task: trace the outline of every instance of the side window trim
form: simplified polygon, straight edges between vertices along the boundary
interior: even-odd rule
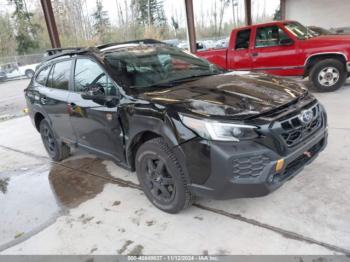
[[[234,50],[246,50],[250,49],[250,45],[252,38],[251,40],[252,36],[252,29],[250,28],[246,29],[242,29],[238,31],[237,31],[234,44]],[[237,48],[237,43],[238,37],[241,32],[245,32],[243,31],[249,31],[248,44],[246,48]]]
[[[71,77],[72,63],[74,59],[70,58],[66,58],[64,59],[63,59],[52,62],[50,71],[48,75],[48,77],[46,81],[46,87],[55,90],[65,91],[67,92],[71,91],[71,85],[72,85],[71,81]],[[68,83],[68,88],[67,90],[65,89],[56,88],[51,86],[48,86],[48,82],[50,79],[51,74],[53,76],[55,65],[62,62],[67,62],[65,61],[69,61],[71,62],[70,69],[70,75]]]
[[[257,46],[257,38],[258,30],[263,28],[276,27],[278,28],[278,32],[280,29],[286,36],[292,40],[292,39],[289,35],[284,29],[284,28],[281,27],[277,25],[273,25],[275,26],[264,26],[256,27],[255,32],[254,47],[254,49],[266,48],[273,47],[283,46],[279,44],[267,46]]]
[[[52,63],[51,66],[49,73],[47,78],[45,87],[49,88],[53,88],[50,86],[49,87],[49,83],[52,73],[53,75],[55,64],[56,63]]]
[[[53,67],[53,65],[54,64],[50,63],[49,64],[45,66],[36,74],[35,78],[35,82],[40,85],[46,87],[48,87],[47,84],[51,71]],[[49,73],[48,71],[47,76],[44,84],[39,83],[37,80],[38,77],[43,70],[44,72],[44,70],[46,66],[49,67]]]

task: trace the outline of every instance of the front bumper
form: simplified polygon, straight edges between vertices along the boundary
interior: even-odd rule
[[[181,145],[181,151],[185,154],[186,170],[192,182],[190,188],[195,195],[217,199],[224,199],[250,197],[257,197],[266,195],[280,187],[283,183],[297,175],[305,166],[311,163],[326,146],[328,133],[326,128],[322,128],[306,140],[293,151],[284,156],[280,155],[268,147],[257,142],[250,141],[240,142],[239,145],[225,142],[210,142],[199,139],[195,139]],[[276,162],[282,158],[284,159],[284,164],[282,169],[276,172]]]

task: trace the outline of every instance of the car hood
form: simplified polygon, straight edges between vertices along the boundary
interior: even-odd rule
[[[313,37],[311,38],[306,40],[306,41],[314,43],[319,43],[317,42],[324,43],[332,43],[336,44],[345,43],[349,44],[350,42],[350,35],[319,35],[321,36]]]
[[[212,117],[227,117],[240,119],[255,116],[272,110],[289,103],[295,100],[308,91],[295,81],[274,77],[264,74],[260,74],[244,72],[231,73],[206,77],[159,91],[148,92],[143,94],[144,98],[158,104],[167,105],[172,105],[176,111],[197,114]]]

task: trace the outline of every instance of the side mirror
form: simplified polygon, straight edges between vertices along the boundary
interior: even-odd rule
[[[293,40],[289,38],[284,39],[280,40],[279,44],[282,46],[290,46],[294,44]]]

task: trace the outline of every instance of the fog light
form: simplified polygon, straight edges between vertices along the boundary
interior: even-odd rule
[[[277,172],[281,171],[284,166],[284,159],[280,159],[276,162],[275,171]]]

